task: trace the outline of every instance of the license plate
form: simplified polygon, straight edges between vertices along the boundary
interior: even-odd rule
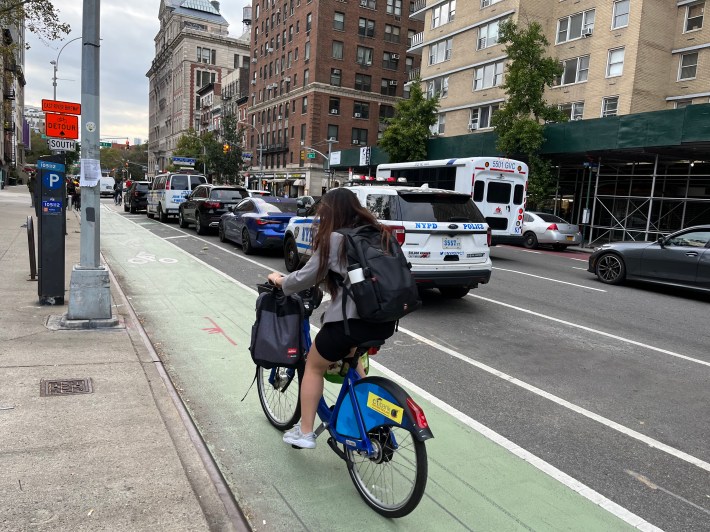
[[[442,238],[443,249],[461,249],[461,240],[457,238],[444,238],[443,240]]]
[[[570,241],[573,241],[574,239],[574,237],[572,236],[566,236],[566,239]]]

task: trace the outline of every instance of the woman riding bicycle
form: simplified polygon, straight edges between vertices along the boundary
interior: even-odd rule
[[[355,194],[345,188],[338,188],[330,191],[321,198],[318,210],[319,225],[313,243],[313,255],[302,269],[285,276],[277,272],[269,273],[268,280],[281,288],[287,296],[322,283],[331,296],[331,303],[324,313],[322,327],[316,336],[308,354],[304,373],[301,383],[301,422],[283,436],[284,443],[308,449],[315,448],[316,444],[313,428],[318,403],[323,393],[323,376],[330,365],[354,353],[355,348],[362,343],[374,340],[385,340],[393,335],[396,322],[373,323],[360,320],[354,301],[350,297],[346,302],[346,316],[348,321],[349,335],[345,334],[342,310],[342,298],[346,296],[329,273],[331,271],[341,275],[349,287],[345,254],[344,237],[336,230],[371,225],[383,232],[384,228],[370,212],[360,204]],[[364,368],[358,363],[358,372],[364,377]]]

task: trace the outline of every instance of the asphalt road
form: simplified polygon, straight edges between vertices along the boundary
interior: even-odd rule
[[[492,248],[494,272],[490,283],[472,291],[462,300],[446,300],[433,290],[424,294],[424,308],[401,321],[400,330],[386,348],[394,356],[384,356],[377,362],[460,413],[472,419],[650,523],[665,530],[710,530],[710,354],[707,324],[709,297],[637,284],[614,287],[604,286],[586,271],[587,254],[574,252],[531,251],[513,247]],[[215,234],[198,238],[193,229],[181,230],[174,221],[164,225],[140,215],[124,215],[128,219],[246,285],[253,286],[273,270],[285,272],[283,258],[274,252],[245,257],[238,246],[219,242]]]

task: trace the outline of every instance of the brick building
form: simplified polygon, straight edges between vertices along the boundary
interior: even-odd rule
[[[375,145],[385,127],[381,119],[393,116],[396,101],[405,95],[408,72],[419,67],[419,55],[406,53],[411,37],[422,29],[421,21],[408,18],[410,3],[402,0],[367,0],[324,2],[308,0],[255,0],[252,5],[253,22],[251,36],[252,53],[248,105],[249,134],[248,147],[255,153],[262,149],[264,170],[261,179],[277,193],[302,194],[320,194],[327,181],[322,157],[330,151]],[[322,154],[313,159],[301,157],[301,147],[310,147]]]
[[[417,0],[409,19],[424,21],[424,30],[413,38],[409,53],[423,54],[421,72],[412,72],[411,77],[420,74],[424,90],[431,94],[438,92],[441,98],[436,134],[449,136],[490,129],[490,116],[506,99],[500,86],[504,79],[506,57],[503,45],[498,43],[498,25],[510,17],[523,26],[529,21],[539,21],[550,43],[549,54],[561,61],[564,72],[556,87],[547,90],[547,99],[568,111],[571,119],[586,119],[667,109],[710,101],[710,27],[704,19],[705,0],[471,0],[465,9],[456,10],[456,0]]]
[[[159,12],[160,28],[155,38],[155,57],[146,75],[149,79],[149,115],[148,176],[152,177],[170,164],[170,159],[180,137],[191,127],[198,130],[203,116],[200,107],[201,96],[197,93],[201,88],[212,83],[220,84],[227,75],[238,69],[249,69],[249,38],[231,38],[228,33],[229,24],[219,12],[220,2],[204,0],[161,0]]]

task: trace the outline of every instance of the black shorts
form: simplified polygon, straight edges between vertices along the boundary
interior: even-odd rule
[[[381,323],[367,322],[357,319],[349,319],[348,323],[350,335],[345,334],[343,321],[325,323],[314,339],[315,345],[320,355],[325,359],[332,362],[338,361],[346,357],[352,348],[369,341],[378,340],[385,340],[393,335],[395,328],[396,322],[385,322]]]

